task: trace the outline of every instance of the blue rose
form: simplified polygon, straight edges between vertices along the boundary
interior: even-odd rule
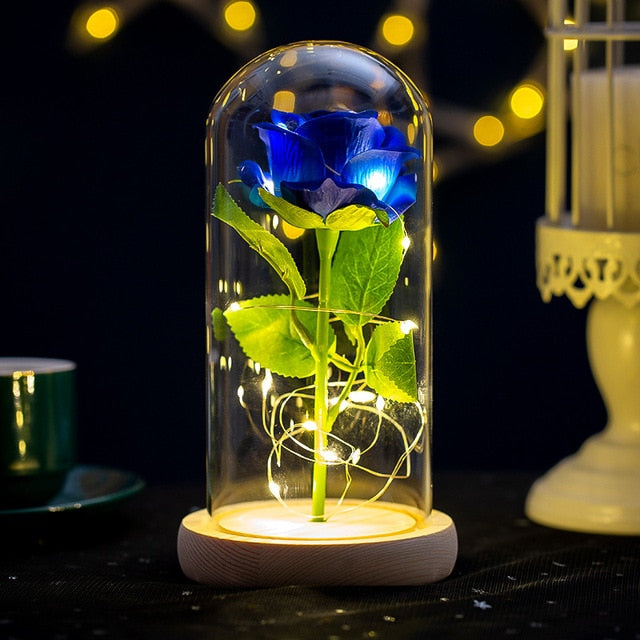
[[[404,137],[396,127],[380,125],[375,111],[352,112],[346,111],[295,114],[272,110],[271,115],[272,121],[254,125],[266,149],[269,167],[268,173],[254,160],[246,160],[238,168],[240,178],[251,190],[250,198],[254,204],[264,206],[259,188],[300,208],[318,214],[323,219],[336,210],[352,205],[358,205],[386,213],[380,218],[392,223],[416,201],[417,174],[407,166],[410,161],[420,157],[415,148],[406,145]]]

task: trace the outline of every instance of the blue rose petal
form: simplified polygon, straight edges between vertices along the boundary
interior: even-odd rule
[[[384,126],[385,138],[380,147],[381,149],[410,152],[415,154],[419,157],[417,150],[413,147],[407,145],[404,137],[400,130],[392,126]]]
[[[417,183],[417,177],[415,173],[399,176],[391,190],[384,200],[392,207],[400,216],[416,202]]]
[[[315,142],[322,153],[328,168],[339,175],[347,161],[354,156],[367,150],[375,148],[381,144],[385,137],[383,128],[375,117],[370,116],[373,112],[353,113],[333,112],[310,120],[301,125],[295,132]]]
[[[361,188],[350,204],[365,206],[378,211],[383,211],[386,213],[387,221],[385,224],[386,227],[400,217],[400,213],[392,206],[389,203],[379,200],[373,192],[366,188]]]
[[[379,199],[383,200],[392,188],[403,168],[404,163],[416,155],[408,152],[398,151],[379,150],[375,149],[364,152],[350,159],[342,173],[342,178],[349,183],[360,184],[374,192]]]
[[[359,185],[344,185],[336,183],[331,177],[319,183],[299,184],[281,183],[281,189],[285,199],[299,206],[319,214],[324,218],[333,211],[352,203],[362,189]]]
[[[417,174],[409,167],[409,162],[420,157],[418,150],[408,146],[401,131],[394,126],[381,126],[375,111],[354,112],[350,111],[319,111],[303,114],[273,110],[271,114],[272,122],[258,123],[255,127],[265,147],[269,168],[269,173],[252,160],[243,161],[238,168],[239,177],[250,190],[249,198],[255,205],[266,206],[258,194],[260,188],[295,205],[326,218],[331,212],[349,205],[358,205],[385,212],[389,222],[393,222],[415,202],[417,190]]]
[[[298,127],[308,120],[308,116],[302,114],[298,114],[276,110],[275,109],[271,111],[271,119],[274,124],[285,128],[291,131],[295,131]]]
[[[307,182],[324,179],[326,173],[324,160],[321,151],[315,143],[289,130],[270,123],[255,126],[267,149],[272,179],[274,183],[275,195],[280,195],[279,185],[282,181],[295,182]]]
[[[390,126],[386,126],[384,129],[385,137],[380,147],[387,149],[402,150],[406,148],[406,143],[403,135],[396,127]]]
[[[269,190],[268,185],[269,181],[273,187],[271,178],[266,176],[259,164],[251,160],[243,161],[238,168],[238,174],[243,183],[250,187],[259,186]]]
[[[274,189],[273,181],[270,175],[264,173],[259,165],[255,161],[247,160],[240,164],[238,168],[238,175],[244,184],[250,187],[249,198],[252,203],[257,206],[263,207],[267,206],[258,193],[258,189],[261,188],[273,193]]]

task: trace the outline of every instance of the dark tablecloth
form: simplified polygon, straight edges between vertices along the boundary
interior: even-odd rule
[[[599,536],[554,530],[530,523],[523,515],[524,497],[533,477],[514,474],[443,473],[435,477],[435,506],[455,518],[461,549],[452,576],[436,584],[407,588],[312,588],[292,586],[272,589],[220,590],[192,583],[182,575],[177,561],[176,534],[182,516],[205,502],[203,486],[152,486],[106,511],[51,514],[24,527],[17,520],[4,519],[0,564],[0,637],[13,639],[50,638],[55,640],[113,638],[168,640],[227,639],[317,640],[458,638],[623,639],[640,640],[640,537]]]

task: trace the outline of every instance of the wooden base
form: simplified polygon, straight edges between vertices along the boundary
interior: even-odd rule
[[[284,510],[279,504],[270,501],[238,504],[218,510],[212,516],[204,509],[187,515],[182,521],[178,536],[178,556],[181,567],[186,576],[197,582],[219,587],[258,587],[296,584],[322,586],[353,585],[418,585],[437,581],[451,574],[457,555],[457,535],[452,518],[441,512],[434,510],[426,520],[421,511],[402,505],[379,502],[334,515],[328,522],[315,523],[293,511]]]

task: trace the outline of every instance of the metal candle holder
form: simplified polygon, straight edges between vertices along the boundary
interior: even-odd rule
[[[545,303],[555,296],[566,295],[578,309],[588,305],[587,346],[592,371],[607,408],[608,422],[603,431],[589,438],[577,453],[563,460],[533,484],[527,499],[526,513],[534,522],[564,529],[611,534],[640,534],[640,119],[640,23],[629,20],[625,1],[611,0],[594,7],[584,0],[573,2],[575,24],[567,24],[568,6],[567,0],[550,0],[548,38],[548,109],[546,187],[546,215],[538,221],[536,239],[537,284]],[[567,155],[570,147],[571,165],[567,172]],[[566,183],[570,173],[570,191]],[[567,113],[571,124],[567,129]]]

